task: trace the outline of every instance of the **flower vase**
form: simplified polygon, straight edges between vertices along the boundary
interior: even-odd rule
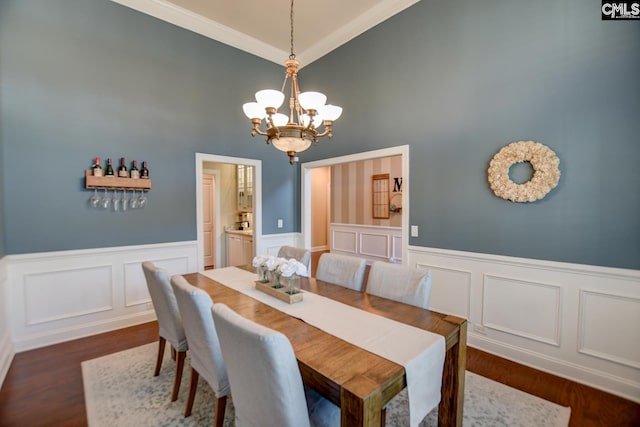
[[[267,270],[266,266],[260,266],[259,268],[259,272],[261,277],[260,282],[263,283],[268,283],[269,281],[269,280],[267,276]]]
[[[294,294],[298,293],[298,292],[295,287],[295,274],[292,274],[289,278],[289,288],[287,292],[286,293],[290,295],[294,295]]]
[[[275,271],[273,272],[272,273],[272,279],[271,284],[272,282],[272,287],[276,289],[279,289],[283,287],[280,281],[281,274]]]

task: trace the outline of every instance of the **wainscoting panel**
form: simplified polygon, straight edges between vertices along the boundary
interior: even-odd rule
[[[147,259],[143,260],[128,262],[124,263],[125,306],[130,307],[138,305],[151,303],[151,300],[142,268],[142,264]],[[186,256],[180,257],[161,259],[154,259],[153,261],[156,266],[163,268],[170,272],[184,272],[189,271],[189,258]]]
[[[330,227],[331,243],[330,241],[331,252],[361,257],[371,261],[379,260],[386,261],[402,262],[402,227],[372,226],[332,223]]]
[[[1,388],[15,354],[13,343],[11,339],[7,318],[6,306],[7,268],[6,257],[0,258],[0,388]]]
[[[7,277],[3,305],[6,314],[9,333],[16,352],[23,351],[153,320],[155,315],[147,290],[141,267],[143,261],[149,260],[168,270],[171,275],[197,271],[196,241],[112,248],[106,248],[6,256]]]
[[[360,233],[360,242],[361,254],[368,256],[389,259],[391,256],[391,252],[392,248],[390,243],[390,236],[386,234]]]
[[[468,319],[468,345],[529,366],[610,392],[640,403],[640,271],[564,263],[410,246],[406,264],[432,270],[433,280],[430,309],[463,317]]]
[[[111,265],[103,265],[80,268],[72,268],[24,275],[25,313],[25,324],[29,326],[106,311],[113,310],[112,279]]]
[[[439,267],[422,263],[417,263],[416,266],[423,269],[431,271],[432,275],[432,285],[429,308],[432,310],[443,313],[450,314],[468,319],[470,315],[471,272],[457,269]]]
[[[279,250],[281,246],[285,246],[302,247],[301,237],[299,233],[283,233],[285,234],[264,235],[261,237],[263,248],[257,248],[257,252],[256,255],[268,255],[277,256]]]
[[[331,233],[332,238],[331,241],[332,247],[331,252],[336,252],[337,251],[350,254],[358,254],[358,236],[357,232],[348,230],[337,230],[332,228]]]
[[[640,299],[626,296],[587,290],[581,290],[580,305],[579,352],[638,369],[640,369],[640,334],[638,330],[640,323]]]
[[[483,326],[553,345],[559,345],[559,321],[560,291],[559,287],[495,276],[484,275],[482,323]]]

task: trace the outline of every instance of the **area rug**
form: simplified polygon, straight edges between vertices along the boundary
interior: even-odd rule
[[[200,379],[192,416],[184,418],[183,413],[187,395],[190,369],[188,356],[186,361],[178,401],[170,402],[175,365],[167,349],[160,376],[153,377],[157,343],[153,343],[81,363],[89,427],[147,427],[208,426],[213,423],[214,403],[213,393],[206,382]],[[465,393],[463,426],[472,427],[490,426],[529,427],[539,426],[552,427],[567,427],[571,408],[563,407],[477,375],[467,371]],[[387,406],[387,426],[394,427],[409,426],[407,393],[400,393]],[[228,398],[224,426],[233,427],[234,411],[232,399]],[[421,422],[420,427],[437,427],[437,407]]]

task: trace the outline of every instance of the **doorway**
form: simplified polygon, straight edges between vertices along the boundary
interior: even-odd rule
[[[408,177],[404,181],[402,187],[401,217],[402,247],[402,263],[407,264],[408,243],[409,199],[409,145],[393,147],[327,159],[311,162],[301,164],[302,212],[302,240],[305,248],[312,248],[312,235],[313,231],[312,212],[313,208],[312,203],[312,170],[318,168],[365,160],[369,160],[386,157],[400,156],[402,165],[402,175]]]
[[[258,253],[262,246],[261,239],[262,231],[261,224],[262,220],[261,191],[262,185],[261,160],[223,156],[201,153],[196,153],[196,190],[197,255],[198,271],[203,271],[205,267],[205,256],[206,252],[205,243],[205,198],[203,194],[205,184],[204,173],[214,175],[214,189],[213,212],[214,246],[212,250],[214,258],[213,262],[216,267],[222,266],[222,256],[224,247],[223,237],[225,232],[224,228],[226,224],[222,224],[220,211],[221,207],[220,195],[222,194],[221,187],[221,178],[219,172],[207,170],[205,166],[208,163],[226,164],[234,167],[238,165],[247,165],[253,167],[253,222],[252,226],[253,234],[253,253]]]

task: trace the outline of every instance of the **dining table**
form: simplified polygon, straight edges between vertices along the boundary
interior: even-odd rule
[[[223,303],[247,319],[283,333],[290,341],[297,359],[303,382],[340,407],[342,426],[380,426],[384,421],[385,405],[407,386],[407,377],[405,367],[333,335],[247,295],[207,276],[205,271],[182,275],[190,284],[207,292],[215,303]],[[295,285],[304,293],[312,293],[360,310],[436,334],[444,338],[445,350],[438,416],[438,426],[462,426],[466,359],[466,345],[467,323],[463,318],[428,310],[336,285],[313,278],[298,277]],[[237,268],[254,273],[252,266],[242,266]]]

